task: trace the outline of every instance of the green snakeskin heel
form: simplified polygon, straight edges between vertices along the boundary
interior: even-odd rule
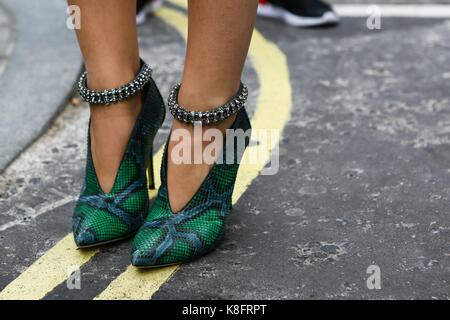
[[[154,188],[152,153],[153,140],[165,117],[165,104],[157,87],[152,78],[143,90],[143,105],[135,123],[112,189],[110,193],[105,194],[100,187],[91,156],[90,137],[88,132],[88,148],[85,181],[73,215],[73,232],[76,245],[81,248],[95,246],[123,239],[134,235],[142,224],[149,207],[148,188]],[[149,177],[147,181],[147,170]]]
[[[247,133],[242,136],[244,143],[236,143],[237,138],[224,138],[224,146],[220,162],[216,161],[208,175],[195,195],[181,211],[175,214],[171,210],[168,198],[166,175],[167,165],[167,143],[161,170],[161,187],[144,225],[139,230],[133,241],[131,258],[133,266],[142,267],[155,267],[176,264],[190,261],[207,253],[216,247],[224,232],[226,219],[232,207],[232,195],[240,161],[244,150],[249,145],[251,126],[247,113],[243,107],[237,114],[236,119],[231,129]],[[224,161],[227,159],[226,150],[235,150],[229,158],[232,160]]]

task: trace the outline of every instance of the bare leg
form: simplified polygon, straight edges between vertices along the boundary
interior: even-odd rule
[[[140,65],[135,18],[136,12],[136,1],[112,0],[69,0],[69,4],[79,6],[81,10],[81,29],[76,32],[88,74],[88,87],[93,90],[111,89],[122,85],[132,80],[138,72]],[[141,97],[139,94],[129,100],[112,106],[105,106],[95,105],[91,106],[91,125],[90,129],[92,145],[92,156],[100,184],[104,192],[109,192],[112,187],[130,135],[141,106]]]
[[[204,111],[225,103],[235,95],[239,88],[242,71],[247,54],[255,20],[257,4],[258,0],[228,0],[224,1],[210,0],[189,0],[189,23],[187,51],[183,78],[179,96],[180,105],[196,111]],[[211,168],[209,164],[174,164],[169,156],[168,169],[168,185],[170,197],[170,204],[173,211],[177,212],[182,209],[195,193]],[[223,132],[233,124],[234,116],[214,126]],[[173,129],[183,128],[193,132],[193,127],[174,120]],[[169,155],[177,142],[169,142]],[[202,143],[200,140],[193,143]]]

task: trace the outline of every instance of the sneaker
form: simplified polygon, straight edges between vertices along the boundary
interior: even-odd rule
[[[334,25],[338,23],[339,19],[330,5],[319,0],[260,0],[258,8],[258,15],[260,16],[280,19],[289,25],[297,27],[311,27],[327,25]]]
[[[141,25],[145,23],[147,16],[147,14],[152,14],[163,5],[164,0],[138,0],[137,3],[137,10],[136,21],[137,25]]]

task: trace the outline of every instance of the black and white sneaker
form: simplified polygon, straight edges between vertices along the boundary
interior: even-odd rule
[[[319,0],[259,0],[258,15],[265,17],[281,19],[289,25],[297,27],[311,27],[329,25],[334,25],[338,23],[339,19],[330,5]]]

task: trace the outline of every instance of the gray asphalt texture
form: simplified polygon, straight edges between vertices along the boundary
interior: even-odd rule
[[[299,30],[271,20],[259,19],[256,27],[270,40],[276,43],[287,55],[294,95],[292,119],[286,126],[280,146],[280,171],[276,176],[259,176],[233,208],[224,240],[217,250],[200,260],[185,265],[154,295],[153,299],[366,299],[450,299],[450,217],[448,211],[450,188],[450,21],[431,19],[382,19],[382,30],[372,31],[366,28],[365,19],[344,19],[338,28]],[[45,134],[0,176],[0,290],[4,287],[70,231],[70,221],[75,199],[82,182],[85,151],[85,137],[88,114],[87,106],[68,107]],[[139,29],[143,57],[155,68],[155,78],[166,96],[172,83],[179,81],[183,64],[184,44],[178,34],[157,19],[152,19]],[[93,298],[129,265],[130,241],[105,248],[82,268],[83,290],[68,290],[64,283],[47,295],[46,299]],[[254,108],[258,93],[258,80],[249,62],[244,77],[250,88],[250,114]],[[381,290],[369,290],[366,285],[367,267],[378,265],[381,271]],[[161,146],[170,128],[169,116],[155,143]]]
[[[81,69],[81,57],[77,48],[73,31],[66,28],[67,6],[65,1],[45,0],[41,1],[19,0],[0,0],[0,86],[1,90],[0,109],[2,113],[0,121],[0,172],[46,129],[55,115],[67,102],[76,79]]]

